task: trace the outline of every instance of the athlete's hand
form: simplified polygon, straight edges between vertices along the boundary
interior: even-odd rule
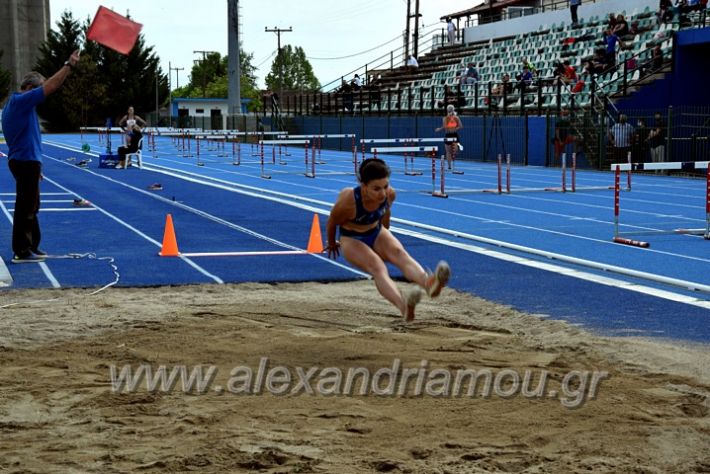
[[[334,243],[329,242],[327,246],[328,257],[332,259],[336,259],[339,256],[340,252],[339,247],[340,249],[340,243],[339,241],[335,241]]]

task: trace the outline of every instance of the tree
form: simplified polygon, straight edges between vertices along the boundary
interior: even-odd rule
[[[0,66],[0,104],[2,104],[8,95],[10,91],[11,73]],[[0,49],[0,61],[4,53],[4,51]]]
[[[155,93],[157,80],[160,102],[168,97],[167,77],[162,72],[152,47],[146,47],[144,37],[140,35],[135,46],[127,57],[91,41],[86,41],[86,33],[90,23],[88,18],[82,26],[74,19],[70,11],[65,11],[57,23],[58,30],[50,30],[46,40],[39,48],[39,56],[35,69],[47,77],[55,73],[74,50],[83,45],[82,57],[75,70],[62,88],[50,97],[38,110],[48,129],[55,131],[70,131],[86,125],[103,125],[109,116],[114,123],[124,115],[127,108],[132,105],[139,114],[146,114],[155,108]]]
[[[145,115],[156,108],[156,80],[158,88],[159,104],[164,103],[168,96],[168,80],[159,65],[159,59],[153,51],[153,46],[146,47],[144,35],[140,34],[135,45],[128,55],[123,55],[102,46],[92,41],[85,41],[85,48],[84,55],[89,57],[96,66],[98,74],[108,93],[105,102],[96,107],[95,113],[99,124],[103,124],[106,118],[111,118],[114,124],[125,114],[128,107],[133,106],[137,114]],[[88,29],[89,21],[84,26],[84,36]]]
[[[265,80],[266,86],[273,90],[277,90],[281,89],[293,91],[316,91],[320,89],[320,83],[313,73],[313,69],[306,57],[304,50],[300,47],[295,47],[295,49],[290,45],[286,45],[272,64],[271,72],[267,76]],[[279,82],[280,74],[283,74],[283,78]]]
[[[64,11],[57,24],[58,31],[50,30],[45,41],[39,46],[39,56],[36,62],[34,69],[46,77],[50,77],[59,70],[74,51],[80,48],[81,40],[81,27],[69,11]],[[68,89],[60,88],[58,92],[49,97],[38,109],[38,113],[46,122],[49,129],[55,131],[68,131],[77,128],[80,122],[76,121],[78,110],[71,107],[76,107],[76,101],[69,96]]]
[[[222,57],[218,52],[205,55],[204,60],[197,61],[193,66],[191,71],[190,80],[188,84],[173,91],[173,96],[192,98],[228,98],[228,56]],[[253,53],[247,53],[241,52],[240,57],[240,65],[241,73],[240,77],[241,97],[251,99],[250,110],[259,110],[261,106],[261,95],[256,84],[255,68],[252,63],[253,59]]]

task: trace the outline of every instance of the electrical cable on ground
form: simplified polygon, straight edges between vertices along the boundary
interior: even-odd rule
[[[112,257],[97,257],[95,253],[70,253],[65,255],[49,256],[45,257],[48,259],[83,259],[85,258],[91,260],[106,261],[108,262],[115,276],[114,280],[98,289],[93,291],[85,296],[92,296],[97,294],[104,290],[117,284],[120,279],[120,273],[118,272],[118,268],[115,264],[115,259]],[[20,302],[12,303],[0,306],[1,309],[22,305],[28,305],[51,302],[58,301],[63,298],[52,298],[50,299]]]

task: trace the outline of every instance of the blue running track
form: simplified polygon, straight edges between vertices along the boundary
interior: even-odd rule
[[[440,258],[450,262],[454,271],[451,287],[522,310],[568,321],[607,335],[655,337],[710,342],[710,242],[700,237],[655,231],[705,227],[705,180],[654,175],[634,176],[632,192],[622,192],[620,230],[638,234],[630,238],[651,242],[645,250],[613,243],[613,174],[606,172],[578,171],[576,193],[546,192],[541,189],[561,186],[560,169],[513,167],[510,194],[482,193],[497,186],[497,169],[493,164],[461,161],[456,165],[465,174],[446,174],[447,199],[432,198],[431,162],[420,158],[415,166],[423,175],[405,176],[402,157],[386,156],[393,170],[391,182],[397,193],[392,227],[411,254],[425,266],[434,267]],[[44,176],[40,217],[43,234],[42,247],[55,256],[92,253],[99,257],[112,257],[120,275],[121,287],[257,281],[261,282],[344,281],[366,277],[341,259],[335,262],[320,255],[270,255],[227,257],[159,257],[167,213],[172,215],[180,252],[265,252],[306,249],[313,213],[319,214],[323,231],[329,209],[340,190],[355,183],[351,153],[323,150],[314,178],[305,177],[304,150],[293,147],[287,157],[265,147],[264,180],[258,151],[248,144],[219,150],[215,144],[202,144],[200,156],[186,156],[169,137],[157,137],[155,150],[144,149],[144,168],[123,170],[99,168],[97,151],[102,149],[97,136],[45,135]],[[56,258],[39,265],[8,265],[15,288],[68,287],[100,287],[114,280],[113,270],[105,260]],[[14,182],[5,162],[0,169],[0,254],[7,263],[11,258],[11,222],[14,203]],[[75,207],[74,199],[89,200],[89,207]],[[90,144],[92,152],[81,153],[82,139]],[[149,190],[153,183],[160,183],[163,190]],[[76,166],[79,161],[91,159],[87,167]]]

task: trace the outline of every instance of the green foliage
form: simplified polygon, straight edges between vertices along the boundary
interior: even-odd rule
[[[173,90],[173,97],[198,98],[228,98],[228,56],[223,57],[218,53],[211,53],[206,55],[204,59],[197,61],[191,70],[190,81],[187,85]],[[259,110],[261,106],[261,94],[256,85],[256,68],[252,65],[253,53],[245,53],[241,50],[240,59],[240,66],[241,72],[240,79],[241,97],[253,100],[250,104],[250,110]]]
[[[58,30],[49,30],[46,41],[40,45],[38,58],[34,69],[48,78],[58,71],[74,50],[79,49],[81,42],[81,29],[79,24],[72,16],[70,12],[65,11],[58,22]],[[58,92],[49,97],[38,109],[39,114],[47,123],[47,127],[53,131],[66,131],[77,128],[80,122],[72,122],[81,111],[70,107],[76,106],[76,102],[69,94],[68,88],[60,88]]]
[[[7,96],[9,95],[10,91],[11,77],[11,73],[0,66],[0,104],[2,104]],[[5,52],[3,50],[0,50],[0,60]]]
[[[272,64],[271,72],[266,77],[265,82],[268,88],[277,91],[281,89],[289,91],[316,91],[320,89],[320,83],[313,73],[313,69],[310,63],[307,59],[304,50],[300,47],[295,47],[295,49],[290,45],[286,45]],[[282,73],[282,81],[279,80]]]
[[[133,106],[137,114],[145,116],[156,108],[156,79],[160,104],[164,103],[168,96],[167,76],[163,73],[152,47],[146,47],[144,37],[140,35],[135,46],[128,56],[119,54],[85,38],[89,23],[88,18],[82,26],[73,17],[70,11],[65,11],[57,24],[57,31],[51,29],[46,40],[40,47],[36,70],[48,78],[59,70],[74,50],[83,45],[81,61],[61,89],[48,99],[37,111],[46,122],[49,130],[56,131],[75,130],[79,127],[103,125],[108,117],[115,123],[123,116],[129,106]]]
[[[133,106],[137,114],[148,120],[148,114],[155,112],[157,87],[159,107],[167,105],[169,98],[168,76],[162,70],[152,46],[147,47],[142,33],[129,54],[124,56],[85,38],[90,22],[88,18],[81,24],[67,9],[62,15],[55,28],[49,31],[47,39],[40,47],[35,69],[49,78],[60,69],[73,51],[81,47],[81,59],[63,86],[44,103],[38,110],[48,129],[54,131],[65,131],[76,130],[81,126],[103,126],[109,117],[115,123],[125,114],[128,107]],[[187,85],[172,92],[173,97],[197,97],[226,98],[228,94],[228,57],[223,57],[218,53],[211,53],[194,65],[191,71],[191,80]],[[240,55],[242,97],[252,99],[251,108],[257,111],[261,106],[261,94],[257,87],[252,52]],[[9,73],[5,76],[0,68],[0,101],[10,82]]]

